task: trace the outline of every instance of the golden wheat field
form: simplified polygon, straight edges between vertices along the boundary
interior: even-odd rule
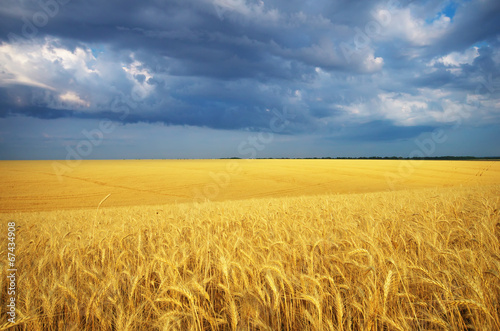
[[[490,161],[418,161],[376,160],[142,160],[92,161],[88,160],[73,168],[54,169],[54,161],[0,161],[0,180],[2,187],[0,194],[0,211],[5,212],[95,208],[106,195],[111,194],[104,205],[108,207],[169,204],[174,203],[234,200],[275,197],[287,197],[307,195],[374,192],[404,189],[464,185],[500,184],[500,162]],[[62,161],[57,163],[61,168],[67,165]]]
[[[2,227],[7,234],[7,222],[16,222],[16,263],[17,271],[16,324],[7,323],[6,304],[2,304],[0,329],[41,330],[500,330],[500,162],[460,161],[424,161],[420,162],[367,160],[212,160],[145,161],[86,161],[61,176],[54,173],[52,161],[0,161]],[[1,263],[0,302],[7,303],[7,235],[0,236]]]

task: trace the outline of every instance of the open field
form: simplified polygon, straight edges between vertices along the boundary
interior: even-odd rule
[[[490,161],[408,161],[386,160],[126,160],[116,161],[84,161],[78,166],[58,176],[54,170],[52,161],[0,161],[0,180],[2,187],[0,194],[0,212],[53,210],[87,208],[95,208],[106,195],[111,194],[104,205],[111,206],[153,205],[209,200],[218,201],[254,198],[299,196],[320,194],[374,192],[401,189],[466,185],[500,184],[500,162]]]
[[[500,330],[500,162],[425,161],[416,167],[411,175],[394,177],[401,161],[294,160],[238,161],[240,173],[227,171],[228,160],[213,161],[114,161],[89,161],[76,168],[61,182],[51,173],[51,162],[2,162],[1,177],[7,183],[2,190],[2,225],[12,220],[16,221],[17,311],[17,328],[24,330],[433,330]],[[7,301],[7,236],[0,237],[0,302]],[[193,191],[216,183],[223,173],[229,174],[229,183],[221,182],[215,201],[193,202]],[[0,307],[0,330],[13,325],[6,323],[6,305]],[[109,197],[97,208],[100,201],[111,192]]]

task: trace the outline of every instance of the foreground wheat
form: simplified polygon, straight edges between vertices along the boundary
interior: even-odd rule
[[[167,206],[100,209],[93,229],[95,210],[7,215],[20,225],[18,233],[18,330],[79,330],[84,329],[107,330],[469,330],[500,330],[500,241],[499,186],[471,188],[434,189],[380,193],[252,200]],[[6,268],[2,265],[0,302],[5,302]],[[7,246],[3,236],[0,243],[3,257]],[[7,315],[3,304],[1,318]]]

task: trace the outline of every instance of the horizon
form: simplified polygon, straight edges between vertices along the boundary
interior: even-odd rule
[[[357,157],[335,156],[324,156],[302,157],[265,157],[251,158],[229,157],[199,158],[87,158],[79,160],[69,159],[0,159],[0,162],[5,161],[59,161],[64,162],[68,161],[72,162],[77,161],[120,161],[135,160],[139,161],[144,160],[153,160],[151,161],[160,160],[180,160],[178,161],[187,160],[240,160],[244,161],[263,160],[274,160],[272,159],[281,160],[413,160],[434,161],[446,160],[450,161],[454,160],[458,161],[463,160],[465,161],[470,160],[482,161],[483,160],[496,161],[500,160],[500,156],[476,156],[460,155],[456,156],[448,155],[440,155],[442,156],[422,157],[409,157],[387,156],[361,156]]]

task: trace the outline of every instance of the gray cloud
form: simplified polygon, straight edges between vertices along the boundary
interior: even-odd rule
[[[316,134],[328,136],[332,131],[350,141],[406,139],[453,121],[460,109],[465,107],[469,115],[462,120],[471,124],[499,122],[499,87],[495,80],[500,78],[500,3],[494,0],[480,1],[454,1],[456,9],[449,11],[450,1],[426,2],[400,1],[391,7],[388,1],[249,1],[241,0],[133,1],[61,0],[29,1],[5,0],[0,9],[0,117],[7,118],[18,115],[43,119],[72,118],[77,120],[109,118],[124,124],[143,123],[203,127],[221,130],[269,131],[269,110],[287,107],[297,115],[285,132],[290,135]],[[129,113],[125,116],[112,106],[117,99],[129,100]],[[384,23],[380,15],[390,11],[390,20]],[[346,58],[346,44],[351,48]]]

